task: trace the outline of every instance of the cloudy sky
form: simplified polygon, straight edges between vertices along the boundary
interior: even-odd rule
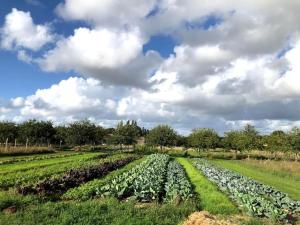
[[[221,133],[225,130],[239,128],[249,122],[256,126],[262,132],[268,132],[275,129],[287,129],[300,123],[300,0],[201,0],[53,0],[49,1],[35,0],[0,0],[0,120],[11,120],[18,122],[31,118],[50,120],[60,123],[86,118],[105,126],[111,126],[121,119],[134,119],[149,128],[159,123],[166,123],[171,125],[181,133],[188,133],[190,129],[198,127],[209,127],[215,129]]]

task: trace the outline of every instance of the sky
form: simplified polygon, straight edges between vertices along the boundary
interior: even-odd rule
[[[105,127],[115,126],[119,120],[135,119],[143,126],[150,128],[158,124],[169,124],[182,134],[188,134],[192,129],[201,127],[212,128],[221,133],[227,130],[240,129],[247,123],[254,124],[261,133],[266,133],[280,129],[286,131],[295,126],[300,126],[300,0],[221,0],[205,0],[201,1],[187,0],[55,0],[48,1],[35,0],[0,0],[0,120],[9,120],[20,122],[28,119],[51,120],[56,124],[66,123],[85,118]]]

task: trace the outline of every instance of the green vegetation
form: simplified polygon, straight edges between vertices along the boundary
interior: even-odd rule
[[[48,154],[38,154],[34,155],[16,156],[13,157],[9,156],[5,156],[0,158],[0,166],[6,164],[10,164],[18,162],[28,162],[38,160],[48,159],[59,158],[69,157],[70,156],[82,154],[81,152],[67,151],[59,151],[57,152],[53,152],[52,154],[46,153]]]
[[[274,187],[281,191],[286,193],[296,200],[300,200],[300,181],[293,177],[294,176],[289,176],[285,177],[270,173],[267,168],[263,169],[254,165],[251,165],[244,163],[244,161],[217,160],[215,160],[211,162],[213,163],[226,168],[237,172],[245,176],[249,177],[266,184]],[[287,164],[290,162],[286,162]]]
[[[291,220],[297,212],[300,212],[300,202],[297,202],[289,198],[286,194],[279,191],[269,186],[260,183],[230,170],[215,166],[211,164],[207,161],[203,159],[195,159],[194,162],[195,167],[201,171],[210,180],[218,185],[219,189],[228,193],[231,199],[232,199],[242,206],[252,215],[263,217],[267,217],[277,221],[282,221],[289,222],[294,220]]]
[[[96,179],[92,181],[86,183],[76,188],[70,189],[61,197],[64,199],[69,200],[71,199],[84,201],[82,200],[87,200],[94,197],[98,188],[110,182],[114,178],[128,171],[145,160],[145,158],[144,158],[133,161],[124,167],[113,171],[103,178],[101,179]]]
[[[208,180],[192,165],[190,161],[184,158],[177,158],[178,162],[182,164],[185,169],[190,180],[195,187],[195,191],[199,196],[199,200],[200,208],[209,212],[213,214],[218,214],[229,215],[238,213],[238,209],[229,199],[225,194],[221,193],[215,185]]]
[[[103,225],[172,225],[177,224],[184,220],[190,213],[197,210],[196,205],[192,202],[183,203],[179,205],[169,204],[156,204],[156,203],[136,205],[135,201],[124,202],[120,203],[118,200],[112,199],[106,199],[101,201],[95,200],[73,203],[75,202],[48,203],[31,207],[17,212],[18,213],[4,215],[2,212],[0,215],[2,225],[17,225],[24,224],[25,220],[27,225],[33,225],[37,224],[42,225],[70,225],[68,224]]]
[[[174,160],[170,162],[169,162],[168,166],[167,179],[165,186],[165,190],[166,194],[165,201],[169,202],[186,200],[192,197],[193,195],[192,186],[189,181],[185,172],[184,168],[175,160]]]
[[[194,129],[190,135],[188,136],[188,140],[189,146],[196,148],[199,150],[206,149],[213,149],[219,146],[220,140],[220,138],[216,132],[212,129],[209,129],[204,128],[200,129]]]
[[[161,151],[163,147],[164,146],[174,146],[176,142],[177,135],[176,133],[170,126],[166,125],[159,125],[150,130],[150,132],[146,135],[145,140],[145,141],[148,145],[159,146],[160,148]]]
[[[110,182],[106,185],[97,189],[96,194],[102,196],[111,196],[115,197],[119,199],[129,198],[135,199],[142,202],[147,202],[155,200],[160,201],[163,197],[163,191],[165,178],[167,170],[167,166],[170,159],[169,155],[161,154],[154,154],[149,156],[148,156],[146,160],[142,163],[136,166],[129,171],[120,175],[121,176],[116,177]]]
[[[47,178],[53,175],[58,175],[68,170],[85,166],[92,165],[96,165],[102,160],[90,160],[100,153],[86,153],[88,154],[74,156],[73,160],[69,162],[65,163],[51,165],[43,167],[38,167],[23,171],[21,170],[13,173],[9,173],[4,176],[0,176],[0,188],[7,188],[15,186],[19,186],[25,184],[29,184],[27,183],[33,184],[39,181],[39,180]],[[14,164],[12,165],[18,167],[18,164]]]
[[[85,158],[88,159],[102,155],[98,153],[89,153],[84,155],[71,155],[63,157],[52,158],[36,160],[28,162],[26,161],[20,162],[17,164],[8,164],[0,165],[0,174],[5,174],[19,171],[23,171],[35,168],[36,169],[40,167],[44,167],[62,163],[67,163],[73,161],[85,159]]]

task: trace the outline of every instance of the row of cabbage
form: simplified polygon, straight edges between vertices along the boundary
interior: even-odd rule
[[[178,200],[185,200],[192,197],[192,186],[188,179],[187,178],[184,168],[176,161],[172,161],[168,164],[167,181],[165,185],[165,193],[166,191],[165,201],[171,202],[177,199]]]
[[[185,200],[191,197],[192,188],[186,176],[183,168],[175,161],[170,161],[170,157],[165,154],[154,154],[147,157],[147,159],[134,167],[130,170],[114,178],[107,184],[97,188],[96,195],[105,197],[106,196],[112,196],[121,199],[128,198],[137,200],[143,202],[147,202],[155,200],[158,201],[172,201],[177,198]]]
[[[245,208],[250,214],[261,217],[265,217],[272,218],[278,220],[286,221],[290,220],[294,217],[297,212],[300,212],[300,202],[295,201],[289,198],[286,194],[279,191],[269,186],[260,183],[249,178],[243,176],[235,172],[222,168],[213,165],[205,160],[201,159],[194,159],[194,165],[201,171],[202,171],[207,178],[217,184],[220,189],[225,192],[229,193],[231,199],[232,199]]]

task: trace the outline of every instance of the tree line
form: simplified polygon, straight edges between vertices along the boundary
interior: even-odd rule
[[[74,146],[81,145],[91,145],[110,144],[122,146],[127,145],[135,145],[139,139],[144,139],[146,145],[156,146],[160,148],[166,147],[181,146],[186,148],[190,147],[205,151],[217,148],[222,148],[240,151],[247,150],[266,150],[277,151],[300,150],[300,128],[296,127],[287,132],[277,130],[267,135],[260,134],[253,125],[247,124],[242,130],[233,130],[225,132],[221,137],[215,130],[208,128],[201,128],[195,129],[187,136],[179,135],[170,125],[159,125],[149,130],[138,125],[136,121],[120,121],[115,128],[105,128],[95,124],[88,120],[75,121],[66,125],[60,125],[56,126],[50,121],[29,120],[18,124],[8,121],[4,121],[0,122],[0,143],[4,144],[27,145],[35,146],[50,145],[60,146],[65,145],[70,145]]]
[[[58,146],[67,145],[97,145],[105,143],[112,144],[131,145],[135,143],[140,136],[145,136],[148,131],[147,129],[138,126],[136,121],[120,122],[116,128],[106,128],[97,125],[88,120],[77,121],[64,125],[54,126],[53,122],[49,121],[29,120],[19,124],[8,121],[4,121],[0,122],[0,143],[4,144],[6,143],[22,145],[33,145],[37,146],[48,145],[60,145]]]

